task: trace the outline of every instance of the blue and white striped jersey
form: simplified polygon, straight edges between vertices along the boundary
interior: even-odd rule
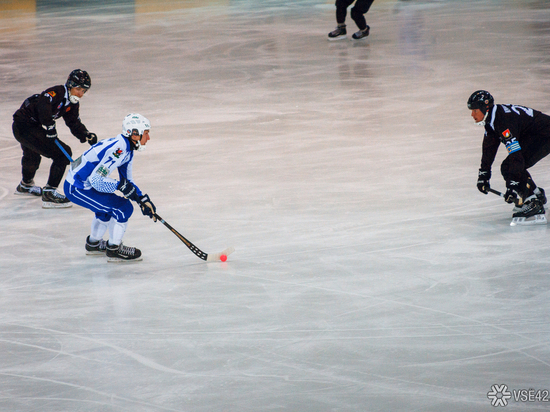
[[[142,197],[142,193],[133,180],[132,175],[132,162],[134,153],[127,138],[120,134],[118,136],[100,141],[89,149],[72,163],[66,179],[69,184],[81,189],[88,190],[92,188],[100,192],[109,193],[116,192],[119,181],[108,177],[115,169],[118,169],[119,178],[124,177],[133,183],[136,188],[138,195]]]

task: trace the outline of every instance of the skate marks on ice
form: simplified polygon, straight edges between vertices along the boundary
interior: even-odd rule
[[[33,355],[36,359],[41,358],[46,363],[54,361],[58,357],[62,357],[85,363],[91,366],[97,362],[115,367],[120,363],[120,359],[111,361],[105,360],[98,361],[89,353],[101,350],[112,350],[123,358],[128,358],[148,369],[154,371],[191,378],[200,374],[186,372],[162,365],[147,357],[141,355],[136,352],[108,342],[108,338],[116,337],[117,333],[109,334],[107,339],[97,339],[81,334],[21,324],[9,324],[4,324],[4,331],[15,337],[8,339],[4,338],[0,339],[3,344],[20,348]],[[78,402],[84,404],[88,403],[110,405],[118,403],[126,405],[133,405],[151,408],[155,410],[181,412],[181,408],[176,409],[134,398],[122,396],[114,392],[110,392],[89,386],[76,384],[69,379],[64,380],[44,377],[37,374],[25,374],[21,371],[17,372],[0,372],[0,376],[15,378],[35,383],[37,385],[50,385],[59,389],[65,387],[80,391],[88,392],[99,397],[89,401],[84,399]],[[25,343],[28,335],[37,335],[41,337],[38,344],[31,344]],[[71,352],[69,348],[74,345],[80,346],[81,350],[76,352]],[[35,397],[29,395],[28,399],[34,399],[38,401],[53,398]],[[48,352],[52,356],[47,356]]]
[[[263,409],[313,411],[336,410],[460,410],[466,412],[492,409],[486,396],[495,375],[535,386],[547,377],[548,256],[546,227],[511,231],[508,207],[479,195],[471,178],[478,166],[479,132],[472,128],[465,101],[475,80],[499,91],[503,99],[517,100],[513,90],[532,90],[533,106],[547,104],[544,87],[547,31],[528,27],[549,22],[545,11],[532,9],[542,2],[431,1],[435,7],[415,12],[424,2],[386,1],[373,5],[370,47],[327,46],[326,34],[334,25],[334,1],[316,14],[316,1],[185,2],[210,5],[214,13],[143,13],[137,20],[99,15],[101,32],[86,21],[88,12],[65,27],[67,10],[51,25],[38,15],[43,42],[18,43],[24,54],[7,77],[7,96],[0,104],[10,114],[22,103],[22,88],[47,83],[67,71],[65,65],[56,65],[57,75],[40,71],[45,60],[75,39],[74,56],[98,78],[80,110],[101,137],[119,132],[119,120],[131,110],[150,112],[158,131],[135,171],[154,199],[166,205],[167,218],[205,250],[222,250],[224,240],[238,247],[238,257],[227,264],[203,264],[163,227],[135,214],[126,238],[139,246],[146,244],[143,262],[128,269],[85,258],[83,243],[91,222],[88,210],[41,210],[39,201],[9,197],[20,178],[20,148],[9,149],[2,166],[7,193],[0,204],[2,259],[4,271],[1,305],[3,342],[21,342],[0,359],[13,362],[3,370],[4,410],[78,410],[94,404],[119,409],[214,411],[227,404],[230,411],[254,410],[260,398]],[[153,81],[152,95],[141,103],[127,93]],[[504,55],[511,49],[515,57],[504,66],[486,59],[488,49]],[[30,333],[7,336],[9,325],[39,326]],[[478,70],[481,61],[500,75],[485,75]],[[469,39],[473,26],[487,42]],[[259,10],[253,14],[239,10],[244,4]],[[500,22],[514,21],[513,35]],[[293,14],[278,13],[284,4]],[[521,78],[521,88],[508,83]],[[75,155],[85,147],[74,143]],[[11,123],[2,123],[8,137]],[[35,181],[45,183],[45,172]]]

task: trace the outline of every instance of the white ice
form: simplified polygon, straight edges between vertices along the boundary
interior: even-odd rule
[[[480,194],[476,188],[483,130],[473,124],[465,100],[477,89],[488,89],[499,103],[523,104],[550,114],[550,11],[546,0],[376,0],[367,16],[372,35],[360,44],[348,41],[356,28],[348,16],[348,40],[328,43],[325,35],[335,27],[333,0],[91,1],[22,1],[0,2],[0,175],[0,411],[300,411],[494,411],[487,395],[493,385],[505,384],[509,390],[532,389],[550,390],[550,251],[548,226],[509,227],[512,211],[498,196]],[[82,100],[81,117],[85,125],[103,139],[119,134],[124,115],[137,111],[152,120],[151,141],[135,159],[134,178],[155,203],[160,216],[208,254],[236,247],[227,262],[204,263],[165,227],[145,217],[136,208],[123,241],[144,251],[144,261],[131,265],[115,265],[83,253],[93,214],[78,206],[63,210],[42,210],[40,201],[12,195],[19,181],[21,150],[11,131],[11,116],[27,96],[59,83],[76,67],[89,71],[93,87]],[[538,185],[550,188],[549,162],[546,158],[530,170]],[[506,410],[550,410],[550,401],[519,402],[510,398]],[[75,157],[87,149],[58,121],[59,137],[71,146]],[[504,190],[499,165],[505,156],[501,149],[493,169],[492,187]],[[51,162],[45,158],[34,181],[44,186]]]

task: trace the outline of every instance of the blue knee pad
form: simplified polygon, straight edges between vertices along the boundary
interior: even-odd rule
[[[122,212],[122,217],[118,216],[114,218],[118,221],[118,222],[123,223],[127,222],[133,213],[134,209],[134,208],[131,201],[122,197],[121,197],[116,196],[120,199],[120,204],[118,205],[117,206],[120,212]]]

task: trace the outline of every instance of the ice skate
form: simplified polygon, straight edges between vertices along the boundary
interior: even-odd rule
[[[513,214],[514,214],[521,211],[524,205],[523,200],[521,199],[515,201],[513,209]]]
[[[85,250],[87,255],[102,256],[106,254],[107,243],[108,242],[102,239],[98,241],[94,242],[90,242],[90,236],[88,236],[86,240]]]
[[[42,208],[48,209],[57,208],[67,208],[72,207],[72,203],[63,195],[61,194],[54,188],[46,186],[42,191],[42,202],[43,200]]]
[[[37,196],[37,197],[42,195],[42,188],[38,186],[34,186],[34,181],[32,181],[28,184],[21,181],[19,185],[17,187],[14,193],[14,194],[18,195],[31,196]]]
[[[351,39],[354,41],[359,40],[366,38],[369,34],[370,30],[370,26],[366,25],[368,26],[363,30],[360,30],[352,35]]]
[[[510,224],[511,226],[522,225],[540,225],[547,224],[547,220],[545,214],[545,210],[543,205],[541,201],[536,196],[532,196],[531,200],[527,200],[520,211],[513,214],[512,222]]]
[[[107,243],[106,252],[108,262],[116,263],[125,262],[132,262],[141,261],[142,259],[140,250],[134,247],[129,247],[125,246],[121,243],[120,245],[111,245]]]
[[[538,194],[536,189],[535,191],[535,194],[538,200],[544,205],[547,203],[547,199],[545,195],[545,192],[543,188],[538,187]]]
[[[328,34],[328,39],[329,41],[342,40],[346,38],[347,37],[347,33],[346,26],[345,24],[341,25],[338,25],[335,30],[334,30]]]

